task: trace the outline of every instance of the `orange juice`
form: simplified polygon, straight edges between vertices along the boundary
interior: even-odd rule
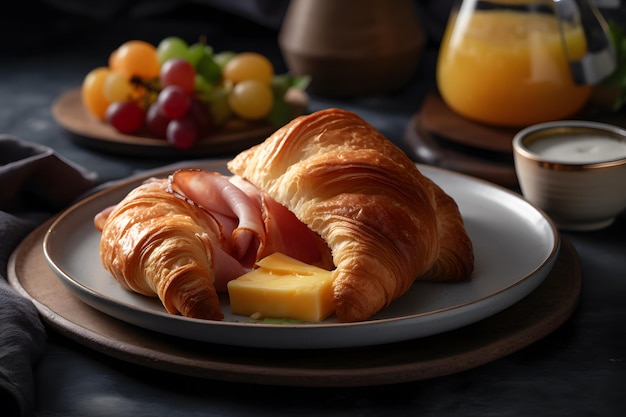
[[[584,56],[587,48],[582,27],[564,27],[562,41],[556,17],[531,13],[499,10],[485,11],[473,11],[467,20],[458,18],[448,24],[438,57],[437,70],[437,84],[443,100],[457,113],[480,122],[504,126],[522,126],[571,116],[583,107],[591,93],[591,86],[574,85],[563,44],[565,39],[570,59],[576,60]]]

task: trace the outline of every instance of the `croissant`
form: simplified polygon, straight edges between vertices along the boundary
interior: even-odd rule
[[[240,153],[227,164],[231,172],[244,178],[294,213],[297,218],[322,237],[331,249],[334,266],[333,285],[335,312],[340,319],[347,321],[366,320],[406,292],[418,278],[448,281],[467,279],[472,272],[474,262],[472,246],[456,203],[434,183],[423,175],[407,155],[355,113],[338,109],[328,109],[297,118],[278,130],[264,142]]]
[[[104,211],[104,218],[96,215],[95,224],[102,232],[100,243],[100,252],[103,265],[124,288],[149,296],[158,296],[168,312],[190,317],[219,320],[223,318],[218,297],[213,283],[215,270],[214,260],[215,244],[220,238],[219,226],[214,220],[199,208],[166,191],[167,179],[148,181],[134,189],[112,210]]]

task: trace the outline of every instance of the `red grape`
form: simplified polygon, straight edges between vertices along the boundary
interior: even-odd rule
[[[198,129],[199,136],[205,135],[209,133],[213,129],[214,123],[212,117],[206,104],[201,101],[197,99],[192,99],[191,106],[188,113],[195,123]]]
[[[189,149],[197,142],[198,136],[198,129],[193,120],[189,117],[173,120],[168,124],[167,131],[167,141],[173,146],[178,149]]]
[[[191,97],[187,94],[180,87],[171,85],[164,88],[159,94],[156,102],[159,107],[161,113],[165,116],[171,119],[178,119],[185,115],[188,111],[191,105]]]
[[[157,103],[153,103],[148,109],[146,116],[146,127],[149,132],[153,135],[158,138],[165,139],[167,126],[171,119],[165,116],[159,111],[159,107]]]
[[[163,86],[170,86],[174,85],[179,87],[189,95],[193,94],[195,83],[195,77],[196,73],[192,64],[187,60],[180,58],[173,58],[166,61],[162,66],[160,70],[160,81]]]
[[[106,121],[114,127],[118,131],[122,133],[131,134],[136,132],[142,128],[146,112],[137,103],[126,101],[116,101],[107,107],[106,114]]]

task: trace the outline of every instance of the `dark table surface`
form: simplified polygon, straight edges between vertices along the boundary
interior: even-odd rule
[[[192,378],[145,368],[112,358],[50,331],[45,352],[34,368],[36,387],[36,416],[245,416],[268,415],[386,416],[399,415],[444,416],[622,416],[626,378],[626,218],[622,215],[612,226],[602,231],[563,234],[574,246],[580,257],[583,283],[580,302],[572,317],[553,333],[517,352],[487,364],[459,373],[428,380],[381,386],[341,388],[306,388],[257,385]],[[54,99],[70,88],[77,87],[90,69],[105,63],[108,53],[128,38],[140,38],[155,42],[168,35],[175,34],[192,39],[204,33],[217,50],[256,50],[271,57],[279,71],[284,70],[274,31],[217,15],[179,21],[172,13],[168,18],[120,19],[112,23],[84,22],[54,30],[55,19],[30,21],[23,28],[24,33],[48,33],[5,55],[0,66],[0,131],[52,147],[61,155],[96,172],[100,182],[120,179],[143,170],[165,165],[173,161],[101,153],[79,146],[55,123],[50,111]],[[401,147],[408,120],[419,108],[424,95],[432,88],[435,50],[426,50],[414,81],[395,94],[342,100],[311,96],[310,111],[334,106],[354,110]]]

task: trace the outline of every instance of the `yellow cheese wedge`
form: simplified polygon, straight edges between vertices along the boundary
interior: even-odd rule
[[[299,261],[280,253],[274,253],[257,262],[257,268],[228,283],[228,290],[232,314],[248,316],[260,316],[264,318],[289,319],[311,322],[317,322],[321,321],[333,312],[333,300],[331,272]]]

